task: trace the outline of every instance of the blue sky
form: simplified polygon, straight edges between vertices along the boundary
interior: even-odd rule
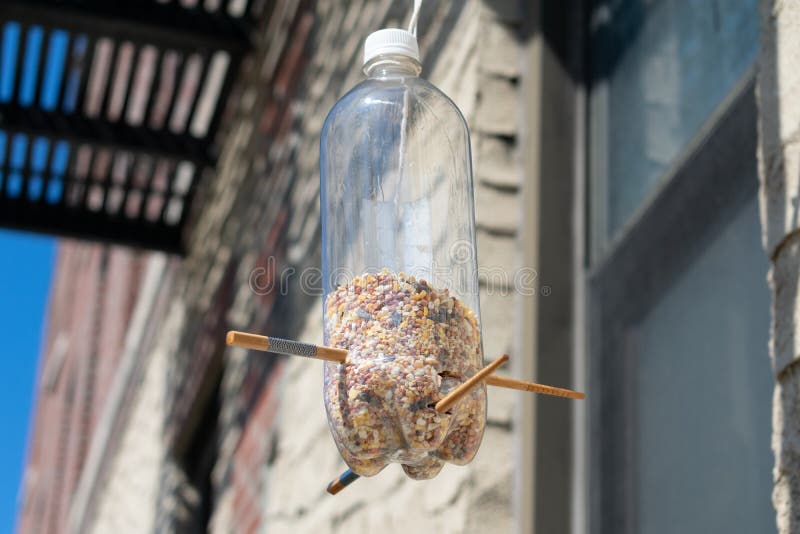
[[[3,344],[0,353],[0,418],[0,428],[5,434],[0,442],[0,533],[12,532],[15,524],[19,486],[23,470],[36,371],[45,323],[45,313],[56,246],[53,238],[0,230],[0,334]],[[45,31],[43,27],[34,24],[24,31],[18,22],[6,22],[0,29],[0,103],[9,102],[16,95],[19,104],[52,111],[60,106],[62,111],[69,113],[75,110],[81,69],[66,68],[69,34],[63,30]],[[63,176],[66,172],[69,147],[65,141],[0,130],[0,164],[8,164],[12,168],[5,176],[0,172],[0,186],[10,198],[26,195],[30,201],[54,204],[61,201]],[[86,52],[87,40],[84,34],[73,35],[72,53],[80,57]],[[30,172],[27,191],[22,190],[26,153],[30,153]],[[49,181],[45,184],[43,177],[47,166],[48,152],[52,152]],[[37,67],[42,58],[45,62],[42,77],[38,79]],[[34,101],[37,86],[41,87],[38,101]],[[63,80],[64,94],[58,95]]]
[[[17,514],[18,492],[25,459],[34,384],[45,324],[45,313],[56,247],[54,238],[0,230],[0,335],[3,343],[0,352],[0,427],[6,432],[0,444],[0,533],[13,532]],[[16,86],[18,103],[23,106],[35,106],[48,111],[61,107],[66,113],[75,109],[80,70],[66,68],[69,34],[63,30],[45,31],[41,26],[33,25],[24,34],[18,22],[6,22],[0,31],[0,103],[10,102]],[[0,173],[0,185],[11,199],[26,194],[30,201],[53,204],[61,201],[63,176],[66,170],[70,146],[64,141],[0,130],[0,164],[9,164],[11,168],[6,174]],[[82,57],[86,50],[87,40],[85,35],[74,35],[72,53]],[[22,173],[27,153],[31,153],[27,191],[22,190]],[[47,161],[48,152],[52,152],[49,181],[46,188],[43,178]],[[38,80],[37,67],[43,57],[45,61],[42,76]],[[34,101],[37,84],[41,86],[39,101]],[[58,95],[64,78],[64,95]],[[22,69],[17,68],[17,60],[22,61]],[[19,80],[15,79],[17,70],[21,73]],[[21,48],[26,53],[18,55]]]
[[[56,246],[54,239],[37,235],[0,230],[0,311],[0,337],[3,349],[0,353],[0,375],[2,380],[0,390],[0,426],[4,431],[4,438],[0,443],[0,532],[13,532],[16,517],[18,490],[23,469],[37,363],[43,339],[46,305],[54,262]]]

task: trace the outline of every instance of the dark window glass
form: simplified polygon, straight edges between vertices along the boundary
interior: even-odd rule
[[[758,0],[607,0],[593,2],[590,25],[590,67],[592,82],[591,115],[591,172],[595,184],[601,183],[597,208],[603,212],[599,219],[595,214],[595,237],[605,243],[629,220],[737,82],[754,62],[757,53],[759,24]]]
[[[728,534],[766,532],[774,529],[774,514],[770,503],[772,458],[770,444],[772,378],[768,358],[769,309],[770,297],[766,282],[767,260],[761,248],[757,201],[753,199],[716,233],[638,323],[626,328],[624,348],[634,368],[631,374],[635,384],[633,416],[634,444],[633,489],[635,516],[634,531],[642,534],[724,532]]]

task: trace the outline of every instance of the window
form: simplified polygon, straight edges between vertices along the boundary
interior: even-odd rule
[[[589,123],[587,128],[589,209],[588,334],[590,393],[590,531],[601,534],[725,532],[730,533],[767,532],[775,527],[770,501],[772,460],[769,438],[772,381],[768,356],[769,294],[766,282],[767,260],[761,247],[757,202],[756,119],[753,66],[758,46],[758,2],[754,0],[611,0],[591,2],[588,24]]]
[[[720,103],[753,63],[757,52],[759,21],[757,0],[595,0],[591,14],[590,53],[594,126],[593,175],[606,184],[604,197],[596,207],[597,225],[595,236],[601,246],[616,235],[660,184],[670,168]]]
[[[770,501],[772,460],[769,453],[771,377],[766,351],[769,299],[764,277],[767,267],[766,255],[760,253],[760,234],[757,203],[753,197],[709,234],[707,243],[659,297],[654,298],[643,318],[624,327],[622,351],[636,359],[631,378],[635,396],[631,424],[635,429],[632,463],[636,516],[634,531],[644,533],[691,532],[766,532],[774,520]]]

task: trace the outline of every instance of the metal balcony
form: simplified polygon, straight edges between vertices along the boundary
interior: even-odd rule
[[[213,171],[218,143],[216,136],[220,117],[244,53],[249,49],[248,35],[254,20],[249,0],[145,0],[118,2],[103,0],[21,1],[0,3],[0,226],[181,253],[188,230],[187,217],[199,180]]]

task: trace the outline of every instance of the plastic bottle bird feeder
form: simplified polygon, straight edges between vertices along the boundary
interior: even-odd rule
[[[324,396],[328,422],[339,452],[350,469],[329,485],[328,492],[335,493],[360,476],[374,476],[390,463],[399,463],[411,479],[432,479],[447,461],[461,466],[470,462],[480,446],[486,419],[486,384],[581,399],[582,393],[492,376],[492,372],[509,358],[503,355],[484,368],[478,283],[469,131],[460,111],[446,95],[422,78],[415,27],[416,9],[410,30],[386,29],[371,34],[365,42],[364,71],[367,77],[334,106],[324,124],[321,137],[321,184],[324,347],[231,331],[228,344],[325,359]]]

